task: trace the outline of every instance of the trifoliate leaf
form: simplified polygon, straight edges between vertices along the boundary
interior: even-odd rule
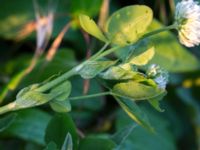
[[[105,29],[109,39],[115,44],[120,45],[124,45],[133,43],[137,41],[145,32],[147,28],[150,24],[152,20],[153,14],[151,8],[148,7],[143,5],[135,5],[131,6],[128,6],[121,9],[117,11],[108,19]]]

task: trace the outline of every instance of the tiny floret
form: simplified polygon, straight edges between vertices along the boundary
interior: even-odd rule
[[[166,88],[166,84],[168,83],[168,78],[169,76],[167,71],[163,69],[158,65],[154,64],[150,65],[147,69],[146,73],[148,77],[153,79],[158,85],[158,87],[164,89]]]
[[[182,0],[182,1],[177,3],[176,7],[175,16],[175,23],[177,26],[179,38],[180,42],[187,47],[192,47],[200,44],[200,6],[198,2],[191,0]]]

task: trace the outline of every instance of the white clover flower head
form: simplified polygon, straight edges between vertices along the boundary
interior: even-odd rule
[[[182,0],[182,1],[177,3],[176,7],[175,16],[175,23],[178,27],[178,29],[179,39],[182,44],[188,47],[192,47],[200,44],[200,6],[198,2],[191,0]]]
[[[165,89],[166,87],[167,82],[168,84],[168,80],[169,76],[167,71],[163,69],[158,65],[154,64],[150,65],[147,69],[146,73],[149,78],[151,78],[158,84],[159,88]]]

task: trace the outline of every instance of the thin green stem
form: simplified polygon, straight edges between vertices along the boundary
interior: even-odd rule
[[[139,39],[142,40],[143,39],[151,36],[159,33],[165,31],[173,29],[176,29],[177,28],[177,24],[172,24],[172,25],[158,29],[159,30],[155,30],[153,31],[145,34]]]
[[[107,48],[110,43],[108,42],[106,43],[105,43],[103,47],[95,54],[89,59],[91,60],[95,60],[96,58],[97,57]]]
[[[97,55],[96,60],[103,57],[108,55],[122,47],[118,46],[115,46],[115,47],[109,49],[102,53],[98,56]]]
[[[76,74],[77,74],[76,69],[77,68],[80,66],[78,65],[77,67],[73,68],[69,71],[65,73],[53,80],[48,82],[48,83],[45,84],[36,89],[36,91],[43,92],[47,91],[48,90],[57,85],[66,80],[70,77]]]
[[[101,93],[93,94],[81,96],[74,97],[70,97],[67,99],[72,100],[86,99],[97,97],[108,95],[111,95],[111,92],[103,92]]]
[[[74,100],[87,99],[97,97],[104,96],[108,95],[117,96],[124,98],[132,99],[133,98],[129,97],[119,94],[115,93],[111,91],[106,91],[108,92],[105,92],[94,94],[80,96],[72,97],[67,98],[70,100]]]

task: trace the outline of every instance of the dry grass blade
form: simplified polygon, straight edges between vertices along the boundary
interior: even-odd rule
[[[16,36],[16,41],[19,41],[24,39],[28,36],[34,31],[36,30],[36,22],[34,21],[30,21],[24,25],[20,30],[18,33],[17,38]]]
[[[103,28],[105,23],[108,17],[109,11],[109,6],[110,0],[103,0],[103,2],[100,10],[100,14],[98,22],[98,24],[101,28],[102,30]]]
[[[71,22],[67,23],[59,34],[54,41],[47,53],[46,58],[47,61],[51,61],[55,54],[59,46],[62,41],[63,38],[65,34],[68,30],[71,24]]]
[[[90,43],[90,38],[88,34],[82,30],[81,30],[85,41],[86,43],[87,49],[86,53],[86,57],[87,59],[90,58],[91,54]],[[90,85],[90,80],[89,79],[85,79],[83,85],[83,94],[86,95],[88,93]]]

